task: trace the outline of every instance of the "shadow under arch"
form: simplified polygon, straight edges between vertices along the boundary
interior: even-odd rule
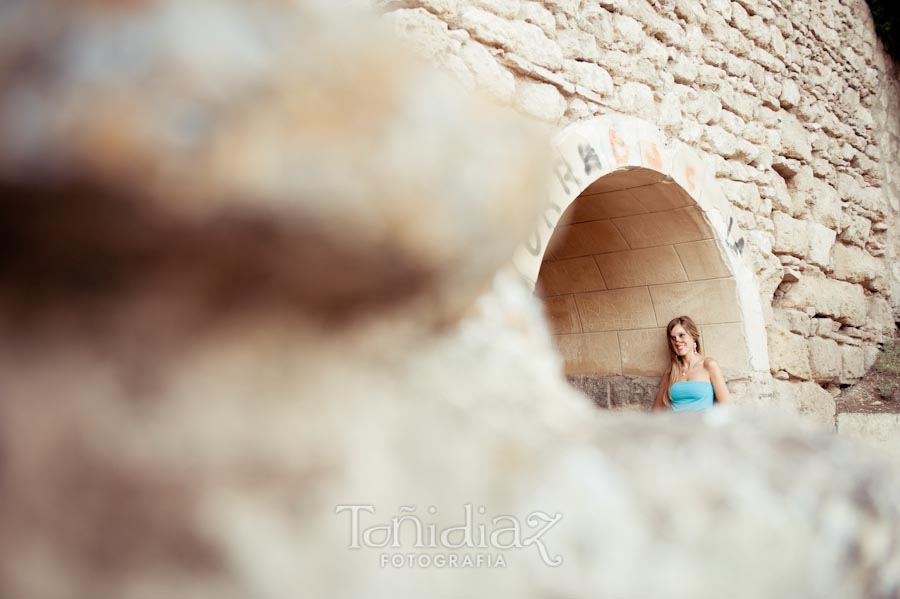
[[[672,317],[687,313],[699,324],[705,353],[718,359],[728,380],[770,380],[765,330],[756,281],[744,259],[745,239],[730,217],[730,205],[716,183],[714,172],[692,149],[677,141],[668,142],[654,125],[633,117],[608,116],[570,125],[556,139],[557,158],[546,210],[532,238],[516,253],[515,266],[544,302],[554,341],[565,362],[566,376],[602,406],[648,408],[667,363],[664,326]]]

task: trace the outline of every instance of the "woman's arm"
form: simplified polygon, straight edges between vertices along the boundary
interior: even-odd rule
[[[729,396],[729,392],[720,368],[717,362],[714,358],[705,358],[704,365],[709,373],[711,382],[714,389],[715,399],[718,403],[723,405],[732,403]]]
[[[668,368],[662,376],[659,389],[657,394],[653,408],[653,412],[667,410],[668,408],[663,402],[663,398],[667,390],[667,385],[669,381],[671,368]]]

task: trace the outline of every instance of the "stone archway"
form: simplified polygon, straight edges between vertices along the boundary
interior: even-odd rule
[[[714,170],[707,167],[695,152],[678,142],[667,143],[660,131],[647,122],[632,117],[608,116],[572,125],[557,137],[558,157],[547,210],[532,237],[516,256],[515,265],[544,301],[550,325],[570,380],[604,406],[642,405],[651,400],[667,361],[664,326],[673,316],[691,314],[700,327],[706,353],[716,356],[729,380],[769,379],[766,337],[757,285],[743,258],[745,240],[729,215],[730,206],[715,182]]]

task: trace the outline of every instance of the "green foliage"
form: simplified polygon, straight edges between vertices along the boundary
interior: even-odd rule
[[[872,14],[876,30],[884,45],[887,52],[896,59],[900,60],[900,18],[895,7],[896,0],[866,0],[869,6]]]
[[[876,371],[900,375],[900,341],[895,340],[886,343],[875,364]]]
[[[879,395],[883,398],[891,398],[898,388],[898,384],[892,380],[888,380],[890,381],[883,382],[877,385],[876,389]]]

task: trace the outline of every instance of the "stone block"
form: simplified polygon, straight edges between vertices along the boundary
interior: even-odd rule
[[[812,374],[809,358],[807,339],[783,329],[772,328],[767,331],[768,335],[768,346],[770,367],[772,371],[784,370],[794,377],[806,380],[810,379]]]
[[[781,128],[781,135],[782,145],[780,151],[783,156],[790,158],[794,158],[809,162],[812,160],[812,148],[808,133],[801,123],[792,115],[784,116]]]
[[[667,346],[666,333],[665,328],[653,328],[655,329],[623,330],[618,332],[622,364],[622,372],[626,375],[649,376],[661,376],[669,364],[669,354]]]
[[[812,382],[786,381],[775,380],[773,383],[774,403],[772,407],[784,410],[794,414],[815,428],[824,432],[834,432],[836,407],[834,399],[830,394],[817,384]]]
[[[578,197],[566,211],[559,223],[568,224],[598,220],[644,213],[645,209],[628,190],[623,190],[597,194],[587,194],[587,191]]]
[[[553,337],[555,345],[563,358],[565,366],[565,374],[569,375],[580,374],[621,374],[621,360],[616,332],[606,332],[604,333],[589,333],[569,335],[557,335]]]
[[[721,278],[730,276],[731,274],[715,240],[709,239],[674,245],[689,280],[699,280]]]
[[[551,331],[555,334],[564,334],[579,333],[583,331],[579,319],[574,297],[571,295],[561,295],[552,297],[544,298],[544,305],[547,318]]]
[[[797,282],[790,285],[778,301],[779,306],[785,308],[793,308],[806,311],[811,314],[820,314],[853,326],[861,326],[865,323],[867,308],[865,293],[861,286],[842,281],[827,278],[807,271]]]
[[[537,293],[542,296],[551,296],[607,289],[605,283],[597,265],[591,255],[577,258],[554,261],[546,261],[542,264],[537,283]]]
[[[517,54],[538,65],[554,70],[561,69],[563,62],[562,51],[556,43],[550,40],[538,26],[522,21],[510,21],[484,10],[472,7],[464,10],[459,19],[459,27],[466,30],[476,39],[490,45],[500,47]]]
[[[476,86],[483,90],[491,96],[504,103],[512,101],[515,91],[515,79],[512,73],[500,64],[486,48],[480,43],[469,41],[461,49],[460,56],[473,76]]]
[[[887,284],[887,274],[883,259],[876,258],[861,248],[837,243],[834,247],[834,277],[853,283],[859,283],[871,289],[885,291]]]
[[[691,206],[694,202],[685,190],[677,184],[663,181],[656,184],[630,188],[628,192],[644,207],[646,212],[658,212]]]
[[[673,246],[656,247],[595,255],[595,259],[608,289],[687,281],[687,276]]]
[[[731,278],[661,285],[656,285],[649,287],[658,326],[666,326],[672,318],[683,315],[689,315],[697,324],[738,322],[742,319],[737,301],[735,280]]]
[[[629,246],[612,222],[608,220],[601,220],[562,226],[556,228],[547,250],[553,258],[557,259],[584,256],[628,249]]]
[[[697,207],[689,207],[669,211],[612,219],[631,249],[674,244],[713,238],[711,230]]]
[[[749,372],[749,357],[742,323],[725,323],[723,324],[711,324],[701,325],[701,342],[703,353],[716,359],[727,378]]]
[[[806,229],[807,235],[807,250],[802,256],[810,263],[820,267],[827,271],[831,268],[832,260],[832,249],[835,245],[836,232],[816,222],[809,222]]]
[[[555,86],[545,83],[537,82],[530,79],[520,78],[515,85],[515,106],[526,114],[546,122],[555,123],[564,115],[567,106],[564,98]]]
[[[649,292],[646,287],[639,287],[578,294],[574,295],[584,332],[589,332],[644,328],[655,328],[657,324]]]
[[[851,383],[856,381],[865,375],[866,370],[865,365],[865,353],[863,348],[844,344],[841,348],[841,354],[842,368],[840,380],[841,383]]]
[[[834,341],[830,339],[824,339],[820,337],[813,337],[808,340],[809,350],[809,360],[813,379],[819,382],[835,381],[840,377],[842,370],[842,364],[841,351],[839,345]]]
[[[889,333],[895,330],[896,326],[891,305],[885,297],[873,294],[867,298],[868,306],[865,326],[883,334]]]

